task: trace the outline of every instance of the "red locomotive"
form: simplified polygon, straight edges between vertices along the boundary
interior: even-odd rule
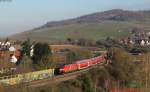
[[[77,64],[68,64],[70,65],[66,65],[59,69],[60,74],[61,73],[65,73],[69,72],[76,71],[78,68]]]
[[[105,58],[103,56],[99,56],[97,57],[93,57],[95,58],[88,59],[77,61],[75,63],[67,65],[62,66],[64,67],[59,68],[59,73],[61,74],[70,72],[79,70],[90,67],[90,66],[100,63],[106,62]]]

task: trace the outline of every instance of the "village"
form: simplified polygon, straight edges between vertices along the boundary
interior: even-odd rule
[[[121,44],[130,45],[128,44],[134,45],[147,46],[149,46],[150,44],[150,32],[146,32],[140,29],[136,28],[132,30],[131,36],[124,38],[123,37],[120,41]]]

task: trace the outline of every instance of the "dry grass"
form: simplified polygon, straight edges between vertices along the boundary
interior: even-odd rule
[[[53,52],[58,52],[63,49],[68,49],[72,50],[81,49],[81,47],[80,46],[72,45],[64,44],[66,45],[50,45],[51,48]]]

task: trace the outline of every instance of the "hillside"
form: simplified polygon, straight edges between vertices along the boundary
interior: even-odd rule
[[[55,42],[64,41],[69,37],[75,39],[84,38],[94,40],[104,39],[109,36],[118,39],[116,38],[123,37],[129,35],[130,35],[130,31],[134,28],[140,28],[145,30],[148,31],[150,30],[149,24],[150,22],[150,12],[148,11],[128,11],[116,9],[115,10],[111,10],[102,12],[95,13],[79,17],[72,19],[65,20],[61,21],[49,22],[42,26],[38,28],[36,28],[30,31],[28,31],[18,34],[11,36],[13,38],[21,40],[20,39],[30,38],[37,41],[45,41],[52,42],[57,41]]]

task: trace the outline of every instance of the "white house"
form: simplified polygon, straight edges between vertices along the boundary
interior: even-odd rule
[[[150,42],[148,41],[146,41],[146,45],[150,45]]]
[[[11,46],[9,49],[9,51],[16,51],[15,47]]]
[[[141,42],[141,46],[144,46],[145,45],[145,41],[143,39]]]
[[[145,45],[145,41],[143,39],[141,42],[141,46],[144,46]]]
[[[10,58],[10,62],[14,63],[18,63],[16,62],[18,61],[15,55],[12,55]]]

